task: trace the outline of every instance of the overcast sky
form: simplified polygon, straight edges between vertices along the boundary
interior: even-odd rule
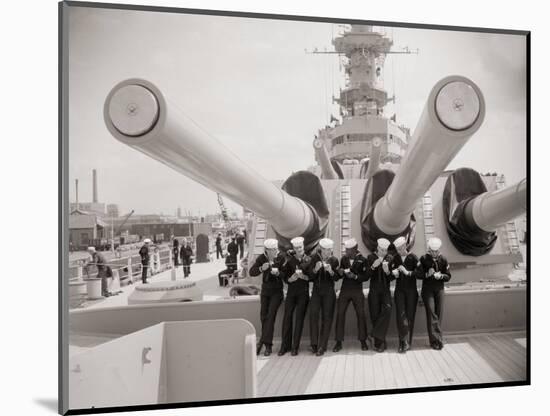
[[[337,55],[307,55],[303,49],[332,50],[331,39],[342,29],[333,24],[113,10],[71,7],[69,22],[69,156],[70,200],[75,201],[74,179],[79,178],[79,200],[84,203],[92,199],[92,168],[98,169],[99,202],[118,203],[123,213],[133,209],[138,213],[157,213],[174,214],[178,206],[195,214],[218,212],[215,193],[117,141],[107,132],[102,115],[105,97],[115,84],[126,78],[139,77],[152,81],[187,114],[261,175],[270,180],[285,179],[294,171],[304,169],[313,164],[312,140],[318,129],[327,124],[330,114],[338,115],[337,107],[329,103],[344,81]],[[439,79],[452,74],[466,75],[479,85],[486,99],[487,114],[483,125],[448,168],[470,167],[482,172],[493,171],[505,174],[510,185],[526,176],[526,89],[525,40],[520,36],[394,28],[383,28],[394,41],[394,50],[407,46],[420,49],[418,55],[389,55],[384,72],[386,90],[397,95],[396,104],[385,107],[387,116],[397,113],[397,121],[414,129],[430,90]],[[226,201],[230,209],[237,209],[236,205]]]

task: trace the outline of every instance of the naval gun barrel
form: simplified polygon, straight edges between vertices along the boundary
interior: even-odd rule
[[[331,163],[329,155],[322,139],[316,137],[313,142],[313,146],[320,166],[323,179],[339,179],[338,175],[334,169]]]
[[[475,83],[463,76],[449,76],[439,81],[431,91],[399,170],[383,198],[378,201],[374,209],[374,222],[381,232],[390,235],[397,235],[406,229],[417,203],[468,140],[481,126],[485,113],[485,103],[481,91]]]
[[[371,149],[369,162],[366,174],[365,175],[365,179],[370,179],[374,174],[378,170],[380,162],[381,147],[382,141],[380,137],[374,137],[371,142]]]
[[[526,212],[527,192],[527,187],[526,178],[514,185],[490,192],[486,192],[469,201],[465,208],[464,213],[467,223],[487,232],[493,232],[500,226]]]
[[[104,107],[104,120],[109,131],[118,140],[164,164],[251,210],[269,222],[280,235],[289,238],[301,235],[305,237],[315,223],[315,213],[309,205],[299,198],[290,195],[260,176],[253,170],[244,164],[221,143],[206,132],[168,100],[154,84],[141,79],[128,79],[116,85],[107,96]]]

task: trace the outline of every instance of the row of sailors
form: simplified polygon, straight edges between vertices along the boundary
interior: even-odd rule
[[[296,237],[291,242],[294,247],[285,254],[278,251],[278,242],[274,239],[267,239],[264,243],[265,252],[258,256],[250,270],[250,276],[262,275],[261,304],[261,335],[257,348],[257,355],[265,345],[265,356],[271,355],[275,320],[277,311],[283,300],[283,281],[288,285],[282,328],[282,342],[279,356],[289,351],[294,355],[298,354],[306,310],[309,304],[311,351],[318,356],[323,355],[327,349],[334,312],[336,307],[336,320],[334,353],[341,350],[344,337],[345,316],[349,303],[353,304],[357,318],[358,336],[363,351],[369,348],[367,340],[378,353],[386,350],[386,336],[390,322],[392,305],[390,282],[396,280],[394,295],[399,341],[398,352],[405,353],[411,346],[418,299],[416,280],[422,280],[421,295],[425,306],[430,346],[437,350],[443,348],[441,325],[444,295],[444,282],[450,281],[451,275],[447,260],[440,253],[441,239],[431,238],[428,243],[428,252],[419,259],[415,254],[408,252],[405,237],[400,237],[393,242],[396,254],[392,256],[388,252],[391,242],[383,238],[377,240],[377,251],[365,257],[358,251],[358,245],[355,239],[345,241],[345,253],[339,261],[333,254],[333,241],[327,238],[320,240],[318,251],[311,256],[305,255],[303,237]],[[371,280],[367,298],[372,327],[368,337],[364,305],[363,282]],[[334,283],[343,278],[339,296],[337,301]],[[313,287],[311,299],[309,295],[309,285],[312,281]]]

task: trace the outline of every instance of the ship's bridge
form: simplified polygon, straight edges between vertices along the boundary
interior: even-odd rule
[[[383,89],[374,87],[365,82],[361,82],[359,83],[351,83],[344,89],[340,91],[340,96],[335,100],[338,104],[347,108],[349,104],[366,99],[367,98],[376,101],[379,107],[385,106],[389,101],[387,92]]]
[[[371,151],[371,143],[374,137],[378,137],[382,139],[382,143],[381,154],[384,155],[381,160],[395,163],[399,162],[406,149],[409,137],[409,130],[398,125],[392,120],[385,117],[375,116],[357,116],[346,118],[344,123],[334,127],[330,127],[325,131],[326,145],[330,158],[342,161],[345,159],[361,159],[370,155]]]

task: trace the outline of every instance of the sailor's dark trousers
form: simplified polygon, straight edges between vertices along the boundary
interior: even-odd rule
[[[369,311],[372,323],[372,336],[381,341],[385,341],[386,335],[388,330],[391,317],[392,302],[390,290],[385,288],[370,288],[368,295],[368,301]]]
[[[441,326],[444,302],[444,288],[432,288],[425,285],[422,289],[421,294],[426,313],[427,329],[430,343],[437,342],[442,343],[443,341]]]
[[[282,329],[282,349],[298,349],[300,344],[305,316],[309,301],[309,292],[301,290],[300,291],[289,289],[286,296]]]
[[[336,333],[335,335],[336,341],[344,341],[345,319],[346,312],[350,303],[352,303],[354,307],[356,315],[358,328],[358,338],[361,342],[366,340],[366,327],[365,304],[365,298],[361,288],[356,288],[352,289],[344,289],[340,291],[337,303]]]
[[[327,349],[328,342],[332,325],[333,318],[336,300],[336,295],[333,287],[318,290],[314,288],[310,301],[310,310],[309,314],[310,318],[310,329],[311,345],[316,345],[320,348]],[[321,327],[319,332],[319,316],[321,316]]]
[[[103,267],[101,270],[98,270],[98,274],[97,277],[100,278],[101,278],[101,288],[102,296],[104,296],[109,293],[108,292],[107,272],[106,271]]]
[[[182,262],[184,275],[184,278],[189,276],[191,272],[191,264],[192,262],[190,258],[184,258],[186,257],[182,258]]]
[[[216,255],[218,260],[221,257],[223,257],[223,254],[222,247],[218,245],[216,245]]]
[[[260,318],[262,327],[261,332],[260,342],[266,345],[273,345],[273,340],[274,326],[278,310],[283,300],[283,293],[282,288],[278,290],[269,290],[261,293],[260,299],[261,303]]]
[[[147,283],[147,280],[149,268],[149,263],[142,263],[142,283]]]
[[[396,310],[396,318],[399,340],[400,342],[407,341],[410,345],[412,341],[418,298],[418,293],[416,289],[396,289],[394,293],[394,302]]]

